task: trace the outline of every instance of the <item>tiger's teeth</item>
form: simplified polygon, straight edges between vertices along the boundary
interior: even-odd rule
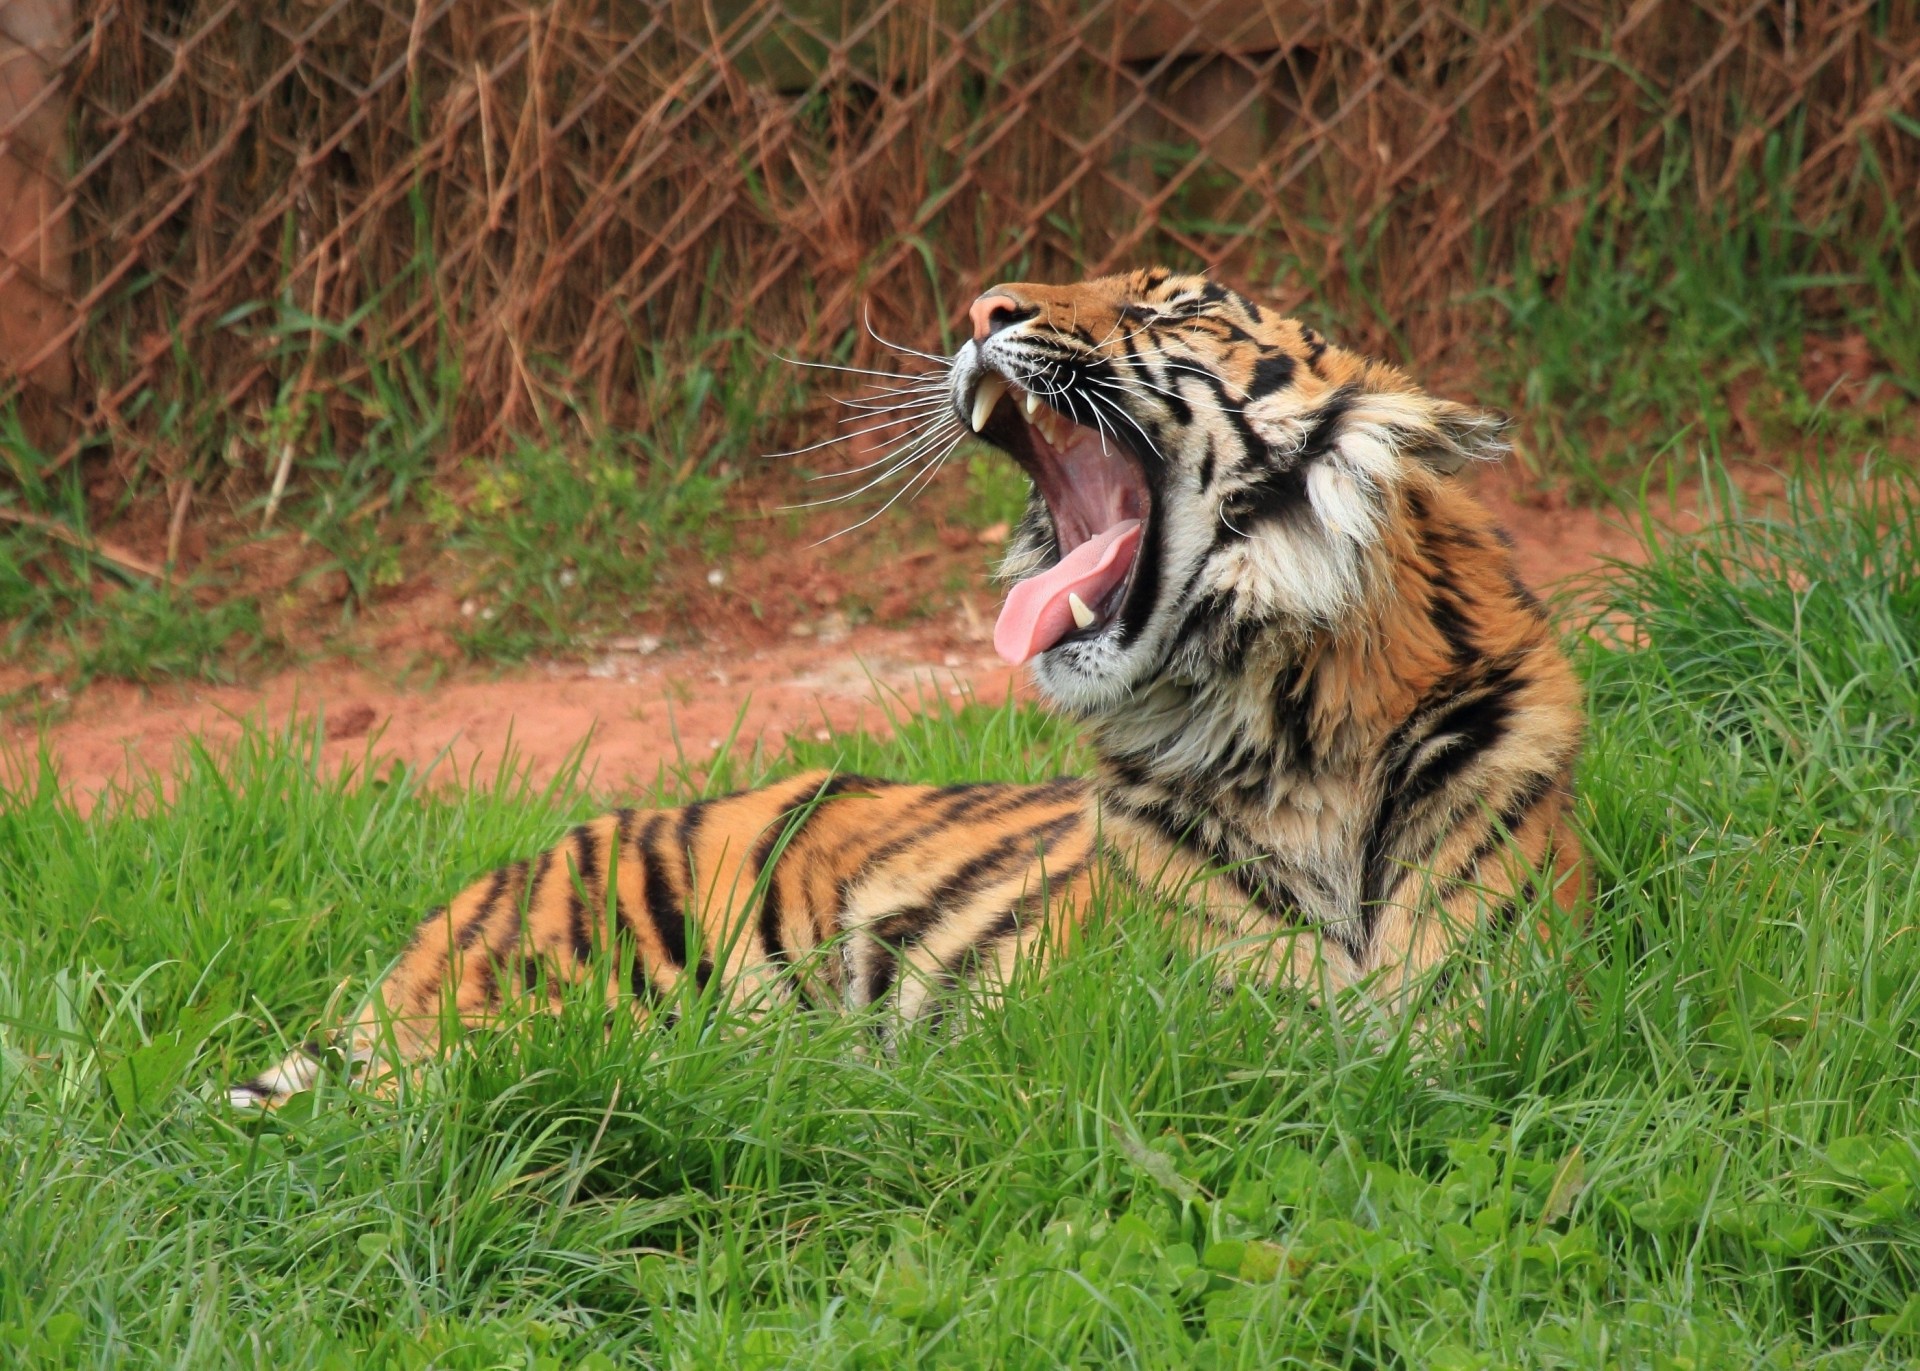
[[[1075,592],[1070,592],[1068,598],[1069,607],[1079,628],[1084,629],[1091,627],[1096,621],[1096,615]]]
[[[1065,447],[1070,438],[1073,425],[1071,421],[1057,411],[1047,407],[1032,422],[1051,446],[1057,449]]]
[[[977,433],[981,431],[991,415],[994,408],[1008,389],[1008,382],[1004,377],[989,371],[978,383],[974,396],[970,417],[971,427]]]
[[[1042,402],[1037,395],[1029,391],[1024,394],[1022,404],[1025,416],[1029,421],[1033,420],[1035,413],[1041,409]]]

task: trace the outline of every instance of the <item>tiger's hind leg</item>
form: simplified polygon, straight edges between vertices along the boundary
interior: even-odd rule
[[[312,1088],[343,1056],[350,1076],[362,1085],[389,1086],[397,1075],[439,1054],[446,1028],[483,1029],[515,1010],[557,1011],[564,991],[605,966],[609,1007],[624,1001],[643,1014],[649,997],[637,993],[671,986],[681,971],[655,933],[649,942],[609,912],[614,908],[643,908],[647,897],[646,862],[632,846],[636,830],[653,831],[670,815],[622,811],[579,826],[532,862],[519,862],[490,873],[428,916],[349,1025],[330,1043],[303,1042],[270,1070],[227,1089],[231,1105],[276,1108],[292,1095]],[[626,930],[617,950],[607,940],[610,920]],[[619,982],[621,958],[627,961],[625,985]],[[617,895],[609,900],[609,874]]]

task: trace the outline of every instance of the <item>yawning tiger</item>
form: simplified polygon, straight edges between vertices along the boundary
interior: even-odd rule
[[[424,921],[340,1044],[354,1064],[394,1069],[436,1051],[448,1015],[479,1025],[526,996],[549,1002],[589,976],[643,1013],[686,977],[721,977],[731,994],[804,990],[913,1021],[959,981],[1004,976],[1016,959],[1054,953],[1076,925],[1102,912],[1095,886],[1117,880],[1147,894],[1197,949],[1216,950],[1238,973],[1322,996],[1352,986],[1397,1006],[1476,929],[1498,935],[1541,904],[1578,901],[1580,854],[1567,817],[1582,724],[1578,684],[1539,604],[1518,579],[1502,532],[1449,474],[1500,451],[1499,424],[1206,279],[1153,270],[1069,285],[996,285],[971,306],[971,336],[946,367],[941,410],[1016,461],[1035,487],[1003,568],[1011,587],[993,636],[1003,658],[1028,664],[1042,694],[1082,723],[1097,760],[1092,774],[1029,787],[987,782],[941,787],[822,773],[669,811],[620,811],[574,829],[543,854],[485,876]],[[325,1052],[306,1046],[229,1095],[238,1104],[275,1104],[316,1080]]]

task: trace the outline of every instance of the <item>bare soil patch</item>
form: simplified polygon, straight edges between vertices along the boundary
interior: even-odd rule
[[[322,716],[326,765],[357,763],[369,753],[435,769],[436,780],[455,784],[514,755],[545,781],[581,749],[597,789],[635,791],[678,764],[699,772],[723,746],[776,748],[791,733],[887,726],[888,713],[967,695],[993,700],[1027,690],[1023,674],[999,662],[989,640],[999,595],[986,578],[998,530],[973,530],[933,500],[921,502],[876,535],[813,546],[786,530],[759,549],[738,550],[724,565],[674,568],[641,631],[615,638],[588,658],[494,673],[450,662],[445,625],[460,609],[442,592],[398,596],[369,631],[378,648],[362,666],[321,659],[248,686],[139,687],[111,682],[89,687],[52,722],[10,724],[0,770],[17,775],[44,744],[64,783],[83,807],[142,769],[160,767],[186,739],[231,740],[249,719],[277,729],[298,716]],[[1637,557],[1642,539],[1615,514],[1575,503],[1510,463],[1469,477],[1514,538],[1522,576],[1538,590],[1568,593],[1609,562]],[[1763,505],[1781,495],[1785,482],[1770,469],[1741,465],[1734,478],[1750,501]],[[1654,505],[1661,522],[1683,529],[1700,523],[1698,491]],[[763,497],[745,491],[737,502],[742,519],[767,508]],[[445,664],[422,684],[421,659]]]

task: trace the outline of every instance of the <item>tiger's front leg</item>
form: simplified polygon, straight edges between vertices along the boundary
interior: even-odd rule
[[[987,971],[1003,975],[1033,947],[1050,907],[1081,908],[1091,850],[1085,783],[1070,779],[1043,785],[903,785],[832,773],[810,773],[770,787],[660,811],[622,810],[577,827],[538,857],[495,870],[426,918],[336,1045],[362,1079],[380,1080],[438,1053],[446,1023],[485,1028],[513,1009],[557,1010],[564,992],[598,978],[606,1003],[643,1014],[674,996],[687,976],[702,988],[715,978],[735,1004],[769,993],[841,998],[854,1007],[892,1002],[902,1020],[925,1014],[945,987]],[[228,1089],[234,1104],[275,1106],[318,1081],[330,1050],[305,1044],[262,1075]]]

